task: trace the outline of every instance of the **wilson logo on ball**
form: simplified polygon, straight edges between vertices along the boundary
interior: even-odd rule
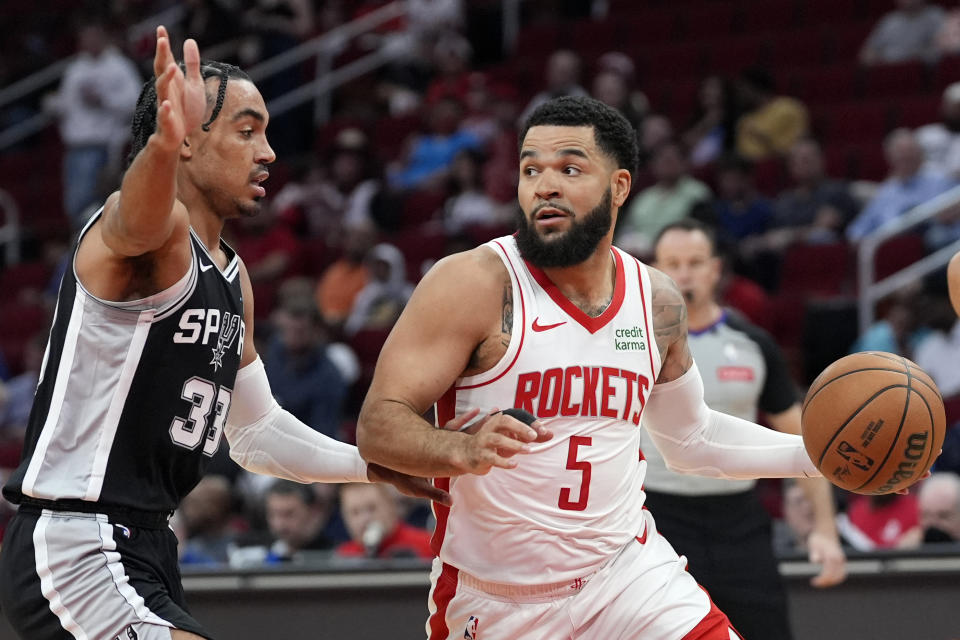
[[[909,434],[907,445],[903,452],[904,460],[900,462],[897,468],[890,477],[882,486],[877,489],[877,492],[881,493],[889,491],[898,484],[915,476],[917,471],[918,462],[923,456],[927,444],[928,436],[928,432]]]

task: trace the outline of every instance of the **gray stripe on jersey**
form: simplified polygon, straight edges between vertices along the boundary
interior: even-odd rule
[[[93,460],[89,483],[84,498],[85,500],[94,501],[99,499],[102,488],[109,456],[131,384],[138,368],[140,360],[152,323],[154,315],[153,311],[143,311],[139,315],[119,377],[100,433],[99,440]]]
[[[51,612],[59,618],[62,627],[78,640],[96,640],[115,637],[129,626],[142,623],[157,625],[155,638],[170,638],[168,628],[174,626],[152,612],[129,582],[113,536],[114,527],[107,522],[106,516],[44,510],[38,519],[33,534],[36,565],[43,595],[48,601]]]
[[[136,370],[154,312],[133,313],[104,306],[78,288],[68,327],[48,413],[23,481],[23,493],[32,497],[50,499],[70,498],[96,500],[99,496],[108,456],[131,381]]]

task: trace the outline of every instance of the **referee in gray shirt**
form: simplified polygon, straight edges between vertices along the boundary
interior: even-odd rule
[[[772,550],[770,519],[754,493],[754,480],[728,480],[678,474],[668,470],[646,431],[642,432],[642,450],[648,464],[645,483],[646,503],[656,515],[657,528],[670,540],[678,553],[687,556],[691,572],[744,637],[754,640],[782,640],[791,638],[785,593]],[[674,279],[686,299],[689,323],[689,345],[703,378],[706,404],[711,408],[755,422],[761,410],[771,426],[782,432],[800,433],[800,410],[797,394],[780,351],[768,334],[747,322],[739,313],[722,308],[714,298],[722,267],[712,229],[689,218],[666,226],[660,233],[654,247],[655,266]],[[814,586],[825,587],[841,583],[846,576],[845,559],[836,530],[831,486],[822,477],[799,480],[814,508],[816,525],[807,542],[811,561],[822,566],[820,574],[811,580]]]

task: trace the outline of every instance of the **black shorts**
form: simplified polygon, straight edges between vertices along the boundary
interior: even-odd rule
[[[177,540],[170,527],[152,528],[128,526],[103,514],[72,512],[22,507],[7,527],[0,553],[0,609],[23,640],[72,640],[81,636],[94,640],[169,640],[171,627],[207,637],[212,638],[187,612],[177,559]]]

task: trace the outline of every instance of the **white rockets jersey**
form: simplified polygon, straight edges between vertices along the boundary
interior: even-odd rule
[[[563,296],[542,271],[524,262],[512,237],[506,236],[487,243],[504,262],[513,284],[513,324],[510,344],[503,358],[490,371],[459,379],[437,403],[438,425],[477,406],[483,412],[512,407],[522,408],[537,416],[555,436],[548,442],[532,445],[530,454],[520,454],[515,470],[495,468],[483,476],[469,475],[437,480],[438,486],[449,487],[454,506],[434,505],[438,523],[432,543],[441,560],[484,581],[521,585],[552,583],[583,577],[596,570],[642,530],[643,481],[646,465],[640,452],[640,416],[661,366],[655,342],[648,338],[653,330],[650,281],[646,267],[623,251],[611,249],[616,265],[615,291],[609,307],[596,319],[588,316]]]

